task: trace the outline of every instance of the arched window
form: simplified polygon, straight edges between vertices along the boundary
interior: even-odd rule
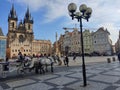
[[[12,22],[12,26],[14,29],[14,22]]]

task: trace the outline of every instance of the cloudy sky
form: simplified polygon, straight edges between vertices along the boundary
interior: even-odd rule
[[[71,28],[75,27],[75,23],[79,28],[79,22],[78,24],[77,20],[72,20],[68,13],[68,9],[67,8],[69,3],[74,2],[75,4],[76,2],[78,9],[81,4],[86,4],[87,6],[92,8],[93,12],[91,17],[88,22],[84,20],[83,21],[83,27],[92,30],[90,31],[95,31],[99,28],[102,27],[107,28],[111,35],[110,36],[113,42],[113,44],[117,41],[119,33],[120,27],[120,0],[0,0],[0,27],[2,28],[4,35],[6,35],[8,31],[8,15],[10,11],[12,5],[13,3],[18,17],[18,24],[20,20],[23,20],[25,14],[27,9],[27,7],[29,7],[31,14],[34,20],[34,26],[33,30],[34,30],[35,39],[40,39],[51,40],[53,43],[55,40],[55,33],[57,32],[59,38],[60,34],[64,34],[64,32],[63,27],[67,27]]]

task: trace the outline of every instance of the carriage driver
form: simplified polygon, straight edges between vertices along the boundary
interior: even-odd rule
[[[23,56],[21,52],[18,53],[18,58],[17,62],[22,62],[23,60]]]

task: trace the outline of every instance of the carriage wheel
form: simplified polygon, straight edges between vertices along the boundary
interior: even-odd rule
[[[7,77],[7,73],[8,72],[4,71],[2,73],[2,78],[6,78]]]
[[[23,75],[24,73],[24,69],[21,67],[20,66],[17,70],[17,74],[19,75]]]

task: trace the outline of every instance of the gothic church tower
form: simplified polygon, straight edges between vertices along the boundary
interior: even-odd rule
[[[24,54],[29,55],[33,53],[31,51],[32,47],[32,41],[34,40],[33,29],[33,20],[29,11],[29,9],[28,7],[24,17],[24,20],[21,20],[18,25],[18,21],[17,23],[18,19],[16,12],[14,8],[14,5],[12,5],[12,7],[8,16],[8,29],[7,38],[8,36],[7,41],[7,56],[12,57],[14,57],[18,55],[18,52],[22,52],[22,54]]]

